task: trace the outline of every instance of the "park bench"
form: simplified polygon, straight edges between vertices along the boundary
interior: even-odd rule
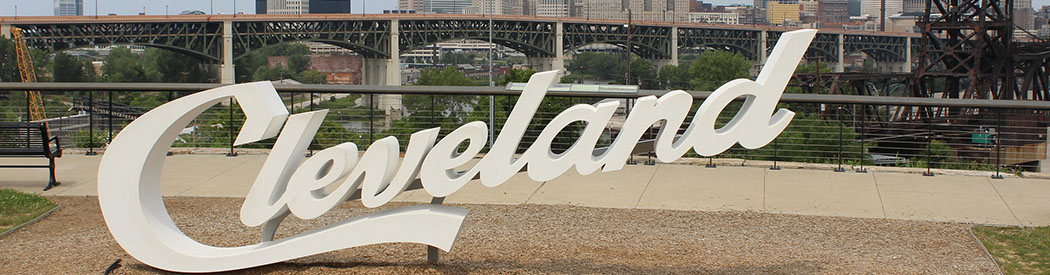
[[[61,157],[61,147],[57,136],[50,136],[45,124],[40,122],[0,122],[0,157],[46,157],[49,161],[49,165],[12,165],[2,164],[0,168],[48,168],[50,172],[50,180],[48,184],[44,189],[45,191],[61,184],[55,178],[55,158]]]

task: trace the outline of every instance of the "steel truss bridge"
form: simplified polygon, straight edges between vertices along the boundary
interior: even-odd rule
[[[352,50],[366,57],[363,80],[367,84],[400,85],[399,54],[447,40],[468,39],[489,40],[489,17],[476,15],[361,15],[342,14],[336,15],[217,15],[37,17],[0,17],[0,33],[8,35],[12,26],[21,28],[30,47],[54,51],[104,45],[131,44],[165,49],[222,65],[222,82],[233,83],[233,60],[271,45],[299,41],[321,42]],[[564,53],[589,45],[603,43],[626,48],[629,43],[631,52],[652,61],[658,66],[677,64],[679,51],[714,49],[736,52],[755,62],[763,62],[781,34],[792,29],[783,27],[647,22],[638,22],[510,16],[495,16],[492,22],[493,42],[525,54],[533,68],[543,70],[564,68]],[[837,71],[842,71],[844,55],[863,52],[885,66],[890,64],[900,70],[910,71],[913,52],[918,54],[921,37],[916,34],[857,32],[829,29],[819,32],[807,53],[807,58],[834,63]]]

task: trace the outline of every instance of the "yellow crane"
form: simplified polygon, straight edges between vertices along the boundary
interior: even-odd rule
[[[22,35],[22,29],[11,26],[11,35],[14,43],[18,65],[22,82],[27,83],[36,82],[35,68],[28,48]],[[30,121],[41,121],[47,126],[46,115],[43,106],[43,102],[39,91],[26,91],[25,93],[29,100],[30,105],[29,108]]]

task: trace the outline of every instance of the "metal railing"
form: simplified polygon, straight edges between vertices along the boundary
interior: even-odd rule
[[[1050,122],[1050,103],[1038,101],[1013,101],[798,94],[790,86],[780,105],[797,113],[792,123],[773,143],[756,150],[746,150],[737,146],[713,158],[773,161],[773,166],[785,161],[834,164],[841,172],[851,168],[862,172],[866,166],[881,165],[933,168],[997,171],[1004,168],[1012,170],[1039,170],[1039,162],[1047,159],[1047,127]],[[442,136],[466,122],[489,121],[489,96],[495,96],[495,130],[498,135],[520,92],[488,87],[301,85],[276,85],[277,90],[292,113],[324,109],[330,110],[311,148],[320,149],[351,141],[364,149],[379,137],[394,136],[405,146],[411,133],[427,128],[441,127]],[[27,110],[22,90],[40,90],[43,96],[52,131],[63,140],[64,147],[81,148],[91,154],[98,151],[132,119],[147,110],[184,95],[221,86],[216,84],[126,83],[0,83],[0,121],[25,120]],[[599,146],[608,145],[617,135],[619,124],[631,110],[632,99],[649,95],[663,95],[666,91],[642,90],[635,94],[595,92],[549,92],[531,123],[520,148],[527,148],[551,118],[573,104],[591,104],[604,100],[619,100],[623,102],[599,142]],[[231,155],[237,155],[231,139],[245,119],[233,102],[212,107],[183,130],[173,147],[199,147],[228,148]],[[555,152],[568,148],[586,125],[578,121],[560,132],[553,145]],[[720,124],[728,121],[740,104],[734,102],[721,114]],[[694,96],[693,111],[709,96],[710,92],[689,92]],[[270,148],[273,139],[246,145],[239,148]],[[657,123],[643,139],[652,138],[660,128]],[[642,152],[639,160],[651,160],[651,153]]]

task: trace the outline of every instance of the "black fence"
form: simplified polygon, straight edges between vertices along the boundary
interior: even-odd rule
[[[996,171],[1039,171],[1041,162],[1046,160],[1050,103],[1034,101],[967,100],[897,97],[796,94],[789,88],[779,104],[797,113],[791,124],[773,143],[756,150],[747,150],[737,146],[715,157],[780,162],[830,163],[844,171],[848,169],[860,170],[873,165]],[[411,133],[428,128],[441,127],[442,136],[469,121],[493,122],[497,136],[520,93],[495,87],[368,86],[316,85],[276,85],[277,90],[292,113],[329,109],[328,114],[311,147],[318,150],[346,142],[354,142],[363,150],[376,139],[394,135],[405,147]],[[24,90],[41,90],[51,131],[60,137],[64,147],[83,149],[90,154],[101,150],[124,125],[151,108],[188,94],[220,86],[216,84],[96,83],[0,83],[0,121],[20,121],[29,117]],[[526,133],[520,148],[527,148],[550,119],[571,105],[596,103],[602,101],[621,101],[620,106],[599,142],[599,146],[611,144],[636,97],[665,94],[666,91],[643,90],[636,93],[608,92],[549,92]],[[234,148],[231,141],[245,118],[233,101],[212,107],[183,130],[173,147],[224,148],[233,153],[244,148],[270,148],[273,139]],[[554,151],[568,149],[585,125],[578,121],[565,128],[555,140]],[[728,122],[740,103],[734,103],[721,114],[720,123]],[[710,93],[692,92],[694,111]],[[650,153],[643,152],[634,159],[643,162],[650,159]],[[653,137],[660,128],[657,123],[645,137]]]

